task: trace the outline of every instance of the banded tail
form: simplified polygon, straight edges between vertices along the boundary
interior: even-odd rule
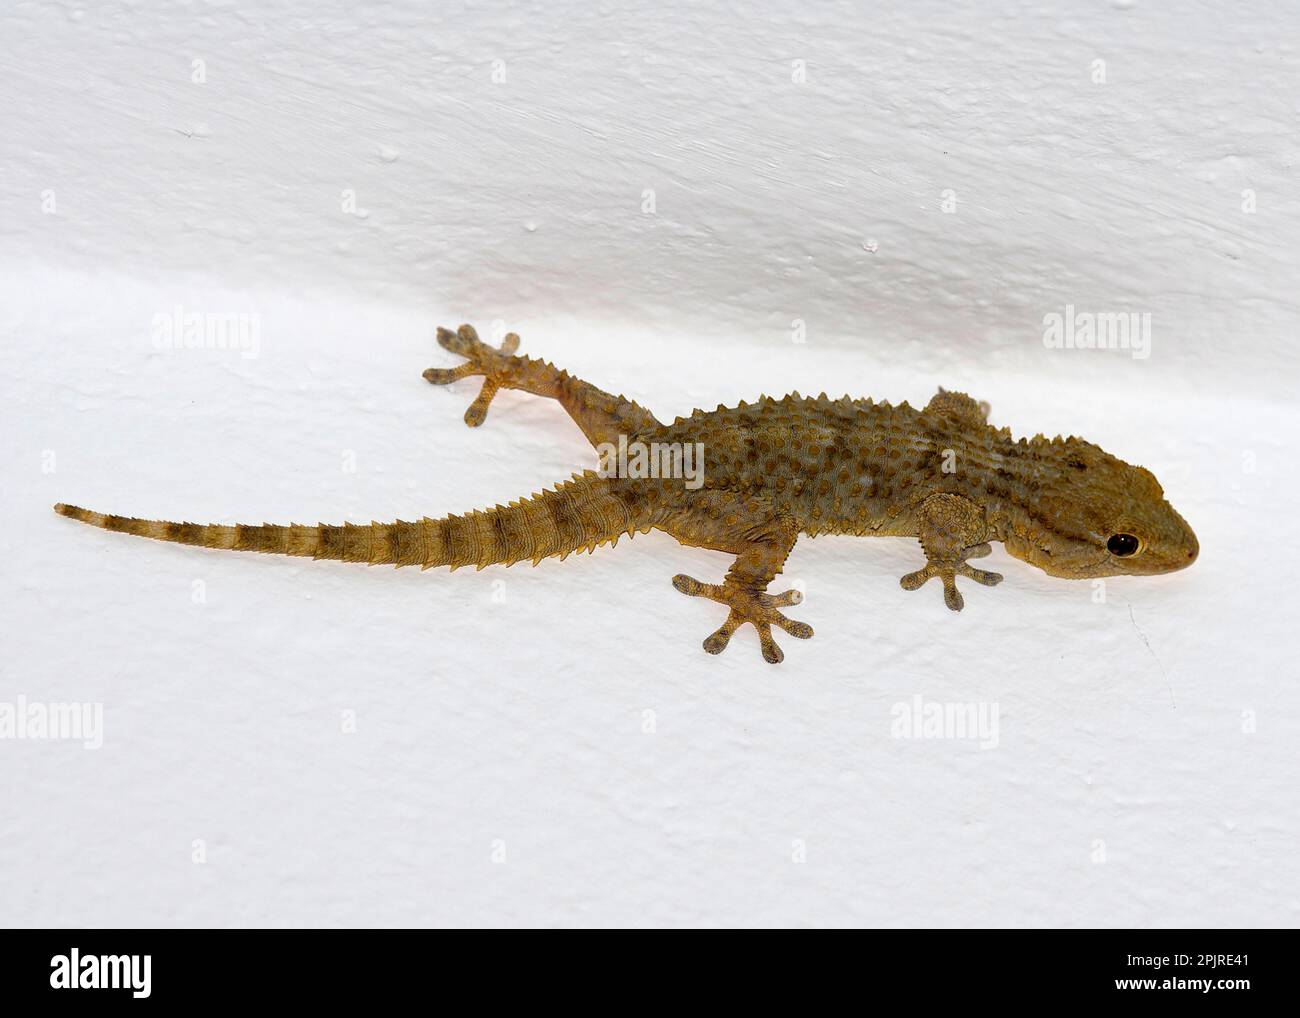
[[[510,565],[527,559],[536,564],[545,558],[586,550],[651,527],[631,493],[615,491],[609,481],[589,472],[533,496],[482,512],[409,522],[330,525],[212,525],[145,520],[99,513],[61,503],[54,506],[56,513],[102,529],[187,545],[365,563],[420,567]]]

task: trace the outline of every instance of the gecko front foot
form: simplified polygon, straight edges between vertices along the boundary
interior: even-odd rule
[[[455,333],[440,327],[437,331],[437,340],[445,349],[468,358],[467,363],[451,369],[430,368],[423,373],[423,377],[432,384],[444,385],[470,376],[483,376],[485,380],[478,396],[466,412],[464,420],[472,428],[484,423],[490,403],[502,386],[502,376],[509,360],[519,348],[519,336],[513,332],[506,335],[499,348],[492,347],[482,341],[472,326],[463,323]]]
[[[813,628],[806,623],[791,620],[776,609],[802,603],[802,594],[793,589],[777,595],[770,595],[763,591],[728,579],[721,584],[707,584],[680,573],[673,580],[674,588],[689,596],[702,596],[728,606],[731,610],[726,620],[719,629],[704,640],[703,647],[709,654],[719,654],[726,649],[733,634],[745,623],[752,623],[758,632],[764,659],[770,663],[780,663],[785,656],[773,639],[771,630],[774,625],[800,640],[813,637]]]
[[[900,585],[907,590],[917,590],[933,577],[941,577],[944,589],[944,601],[948,608],[954,611],[961,611],[964,605],[964,600],[955,583],[955,576],[962,575],[986,586],[995,586],[1003,580],[1002,574],[981,570],[970,566],[964,559],[984,557],[992,553],[989,544],[983,543],[963,550],[963,559],[952,561],[930,560],[924,568],[900,577]]]

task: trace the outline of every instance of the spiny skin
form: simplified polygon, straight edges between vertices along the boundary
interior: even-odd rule
[[[495,393],[508,388],[556,398],[597,448],[624,440],[632,447],[703,448],[702,484],[690,485],[684,477],[610,476],[608,470],[588,472],[516,503],[462,516],[363,526],[230,526],[164,522],[105,515],[60,503],[56,512],[101,528],[185,544],[382,564],[481,568],[590,551],[625,534],[661,529],[684,544],[732,553],[737,558],[721,584],[707,584],[681,574],[672,581],[681,592],[718,601],[731,609],[723,626],[704,641],[706,651],[720,653],[741,624],[755,625],[765,659],[775,664],[784,657],[771,635],[773,625],[798,638],[811,638],[811,626],[789,619],[777,609],[799,603],[798,592],[766,593],[800,535],[838,534],[919,537],[927,565],[900,579],[907,590],[939,577],[949,609],[962,609],[956,576],[995,586],[1003,577],[972,567],[967,560],[990,554],[989,541],[1002,541],[1009,553],[1055,576],[1074,578],[1169,572],[1190,565],[1199,552],[1195,535],[1165,499],[1155,476],[1078,438],[1017,440],[986,423],[986,409],[965,394],[941,391],[921,410],[863,399],[791,396],[703,412],[665,424],[626,397],[612,396],[546,363],[515,355],[520,340],[512,332],[498,349],[483,344],[469,325],[455,332],[439,329],[439,343],[469,360],[456,369],[428,369],[424,378],[437,385],[472,376],[484,377],[483,389],[464,417],[471,428],[482,424]]]

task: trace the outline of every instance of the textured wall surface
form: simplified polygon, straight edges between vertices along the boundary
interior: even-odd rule
[[[6,5],[0,15],[0,404],[3,413],[0,701],[103,703],[103,747],[0,737],[0,923],[49,925],[443,923],[1297,925],[1300,712],[1292,588],[1298,343],[1300,15],[1283,3],[952,3],[735,5],[140,3]],[[661,418],[791,388],[925,402],[938,384],[968,389],[1017,433],[1077,433],[1154,470],[1201,538],[1202,560],[1177,576],[1072,585],[995,554],[1002,587],[966,589],[967,610],[952,616],[933,587],[906,594],[896,579],[921,563],[912,541],[802,541],[784,577],[804,585],[815,638],[769,668],[748,629],[716,660],[698,648],[724,611],[674,592],[671,575],[720,576],[728,560],[654,534],[577,561],[446,575],[207,553],[82,529],[48,510],[58,500],[131,515],[219,522],[354,522],[470,510],[533,491],[592,461],[579,433],[553,403],[507,394],[478,433],[459,422],[475,388],[429,389],[419,371],[456,362],[431,342],[436,323],[520,331],[525,349],[648,404]],[[1076,312],[1150,315],[1149,355],[1045,346],[1043,317]],[[998,743],[894,737],[895,711],[915,698],[998,708]],[[254,322],[255,349],[166,349],[157,329],[175,311]]]
[[[1279,345],[1294,337],[1300,48],[1290,5],[1007,3],[769,4],[750,17],[724,3],[495,5],[276,1],[267,3],[12,4],[3,16],[4,225],[30,253],[73,266],[213,274],[230,283],[349,293],[361,298],[509,321],[572,315],[588,323],[634,324],[684,337],[782,342],[797,317],[822,341],[869,342],[939,365],[953,349],[1035,370],[1042,315],[1064,308],[1151,313],[1164,376],[1192,379],[1208,364],[1251,386],[1277,376]],[[42,215],[39,192],[56,193],[58,218]],[[1254,191],[1257,213],[1243,214],[1243,191]]]

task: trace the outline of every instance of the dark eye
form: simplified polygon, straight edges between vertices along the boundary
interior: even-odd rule
[[[1108,540],[1107,545],[1109,552],[1119,557],[1131,556],[1139,550],[1140,544],[1138,538],[1133,535],[1125,533],[1120,533],[1111,536]]]

